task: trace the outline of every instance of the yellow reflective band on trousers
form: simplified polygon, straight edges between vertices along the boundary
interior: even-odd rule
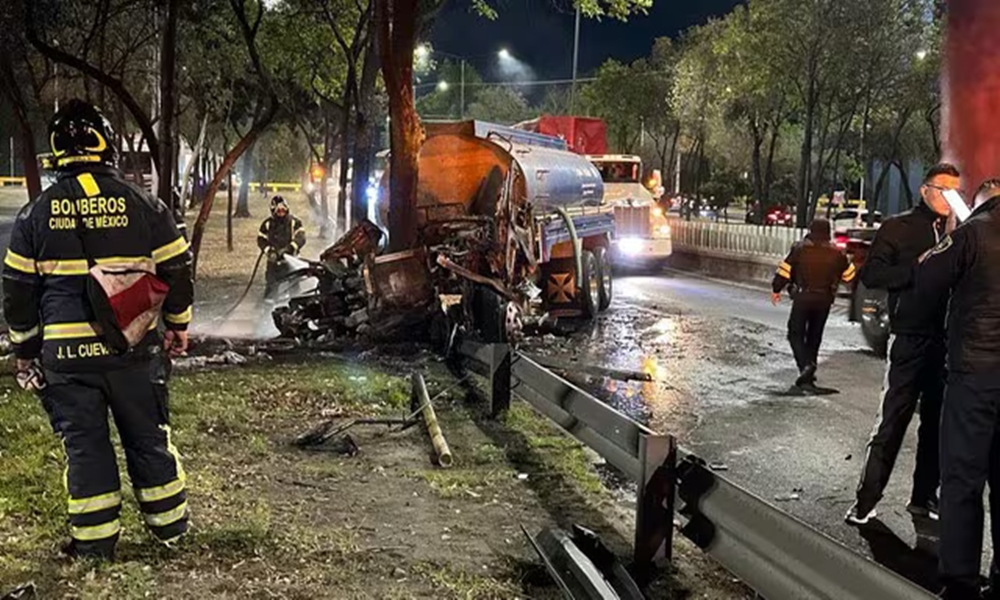
[[[17,271],[34,275],[37,271],[35,261],[19,254],[8,249],[5,256],[4,263],[7,266]]]
[[[17,331],[13,329],[9,330],[10,341],[15,344],[22,344],[38,335],[40,330],[38,325],[25,331]]]
[[[167,511],[161,513],[149,514],[144,515],[146,524],[153,527],[161,527],[173,524],[186,516],[187,506],[186,500],[176,507]]]
[[[185,489],[185,482],[183,478],[178,478],[164,485],[150,488],[135,489],[137,499],[141,502],[153,502],[165,499],[175,495],[179,493]]]
[[[158,264],[168,261],[186,252],[189,248],[189,243],[182,235],[172,242],[154,250],[152,254],[154,261]]]
[[[77,176],[77,180],[87,197],[95,197],[99,195],[101,191],[93,176],[89,173],[84,173]]]
[[[856,275],[856,271],[855,267],[852,263],[845,271],[842,277],[844,282],[849,283],[854,279]]]
[[[92,541],[104,539],[111,537],[117,534],[121,531],[121,526],[119,518],[112,521],[101,525],[84,527],[71,526],[71,535],[75,540],[84,541]]]
[[[189,306],[185,311],[177,314],[165,313],[164,316],[165,321],[172,324],[187,324],[191,322],[193,314],[192,307]]]
[[[68,502],[68,513],[72,515],[85,514],[99,511],[121,505],[121,496],[119,491],[99,495],[86,498],[75,499],[71,497]]]

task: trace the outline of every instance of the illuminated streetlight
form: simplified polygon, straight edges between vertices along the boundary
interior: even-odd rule
[[[426,44],[421,44],[415,48],[415,54],[418,60],[426,60],[429,56],[430,50]]]
[[[502,60],[510,60],[512,57],[511,53],[505,48],[502,49],[498,51],[498,57]]]
[[[442,92],[446,92],[449,88],[449,85],[447,81],[440,81],[437,85],[437,90]]]
[[[926,59],[929,51],[921,49],[916,52],[915,55],[918,61],[922,61]]]

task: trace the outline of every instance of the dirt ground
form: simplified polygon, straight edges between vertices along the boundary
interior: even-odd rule
[[[596,457],[519,401],[502,421],[488,419],[473,379],[460,380],[428,353],[408,349],[398,352],[275,358],[262,357],[238,368],[179,370],[172,384],[172,427],[187,470],[193,532],[176,549],[161,547],[143,530],[134,500],[127,498],[123,514],[124,531],[116,563],[67,562],[57,552],[64,539],[63,454],[36,399],[16,389],[7,368],[0,377],[0,594],[33,581],[39,598],[553,598],[560,596],[521,532],[522,525],[534,534],[545,526],[581,524],[595,530],[622,556],[628,556],[634,512],[601,483],[595,468]],[[379,426],[358,426],[349,432],[361,452],[349,457],[332,448],[308,451],[290,444],[297,435],[325,419],[406,414],[409,406],[410,372],[423,372],[456,464],[446,471],[433,464],[430,444],[422,425],[398,433]],[[197,317],[205,319],[238,296],[256,256],[256,228],[266,212],[262,200],[252,207],[255,219],[237,221],[235,253],[224,252],[224,219],[216,218],[207,235],[200,270]],[[744,598],[749,592],[678,536],[673,571],[663,573],[649,593],[652,598]],[[301,213],[302,201],[293,198],[293,209]],[[309,248],[315,255],[324,245],[313,243]]]

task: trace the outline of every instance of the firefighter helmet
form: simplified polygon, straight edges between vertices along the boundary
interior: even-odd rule
[[[279,206],[283,206],[287,211],[288,207],[287,201],[283,197],[279,195],[275,195],[271,200],[270,205],[270,209],[273,214],[277,210]]]
[[[53,166],[57,170],[66,169],[81,164],[101,164],[109,166],[116,166],[117,154],[114,142],[114,132],[110,123],[97,107],[79,99],[72,99],[53,117],[49,125],[49,140],[52,153]]]

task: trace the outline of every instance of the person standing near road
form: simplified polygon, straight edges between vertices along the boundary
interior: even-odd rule
[[[842,251],[831,243],[831,225],[827,219],[817,219],[810,225],[810,232],[804,240],[794,245],[789,255],[779,266],[772,282],[772,303],[776,305],[780,302],[782,292],[790,287],[793,302],[788,324],[788,337],[799,372],[795,385],[800,388],[815,385],[818,354],[827,320],[840,282],[850,283],[855,278],[855,268]]]
[[[271,199],[271,216],[263,221],[258,231],[258,245],[262,251],[267,253],[267,268],[265,274],[265,299],[272,299],[277,289],[278,280],[287,270],[285,256],[297,256],[306,242],[306,235],[302,221],[290,214],[289,206],[283,196],[277,195]]]
[[[939,559],[944,591],[942,597],[951,600],[978,599],[984,522],[983,499],[984,485],[989,482],[994,556],[990,571],[990,590],[983,598],[1000,598],[1000,568],[995,559],[1000,543],[1000,326],[1000,181],[989,181],[977,193],[977,208],[967,222],[945,237],[922,258],[914,273],[913,294],[932,306],[947,302],[947,386],[940,419],[941,503]]]
[[[72,99],[53,117],[48,134],[59,180],[21,210],[14,224],[3,268],[3,310],[9,324],[19,384],[38,393],[67,455],[66,479],[71,540],[63,551],[70,556],[112,559],[120,531],[121,492],[119,471],[109,432],[109,407],[120,436],[134,492],[147,527],[158,539],[168,543],[187,531],[188,516],[184,473],[170,431],[167,386],[170,364],[166,354],[179,355],[187,349],[193,290],[189,244],[178,230],[166,205],[125,180],[116,166],[115,136],[108,121],[92,104]],[[166,329],[162,344],[156,325],[162,316]]]
[[[913,515],[937,520],[939,475],[938,442],[939,421],[945,378],[945,328],[946,304],[931,304],[929,300],[911,292],[913,273],[919,257],[937,244],[945,235],[951,210],[943,195],[944,190],[959,190],[960,172],[952,165],[940,164],[929,170],[920,191],[924,202],[912,210],[888,219],[878,230],[859,275],[862,283],[869,288],[887,290],[891,332],[885,380],[873,431],[869,441],[854,504],[844,519],[852,525],[865,525],[876,516],[876,507],[888,482],[910,421],[919,406],[920,424],[911,498],[906,509]]]

